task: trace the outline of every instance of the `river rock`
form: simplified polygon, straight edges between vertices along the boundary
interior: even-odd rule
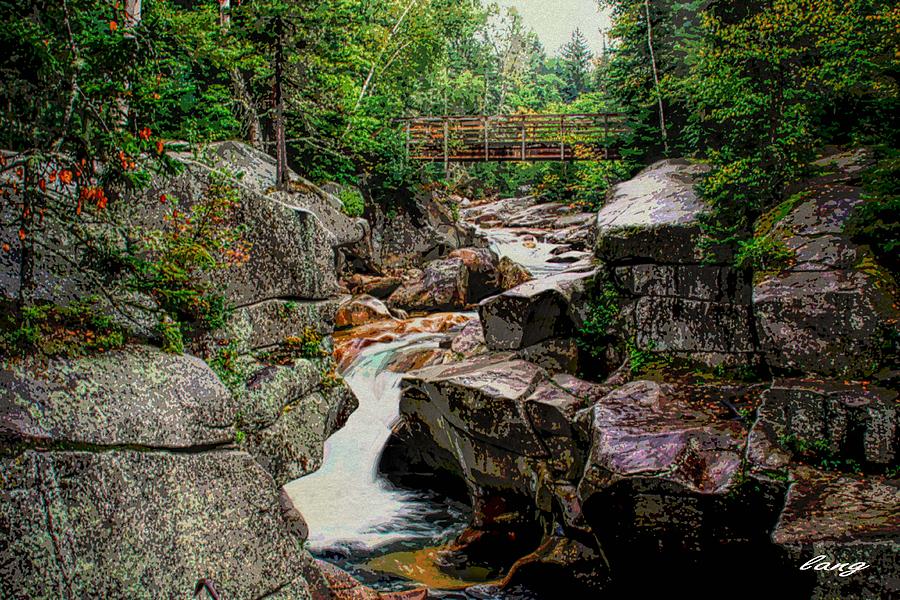
[[[701,234],[698,217],[709,209],[693,189],[697,179],[708,170],[708,166],[680,159],[671,159],[654,163],[630,180],[614,185],[608,193],[606,202],[597,215],[597,230],[596,253],[600,258],[609,262],[629,261],[654,263],[701,262],[702,257],[697,244]]]
[[[502,290],[509,290],[529,281],[533,279],[531,273],[524,267],[515,262],[507,256],[500,257],[497,267],[498,279],[498,287]]]
[[[572,338],[551,338],[527,347],[518,352],[518,356],[527,361],[538,365],[550,373],[577,373],[579,363],[579,351],[576,341]]]
[[[217,445],[231,441],[235,437],[231,428],[238,408],[230,393],[203,361],[195,357],[167,354],[150,346],[128,346],[114,351],[78,359],[55,358],[44,361],[36,358],[4,362],[0,371],[0,436],[17,441],[42,442],[72,446],[116,447],[130,446],[160,449],[179,449]]]
[[[795,263],[783,271],[758,275],[752,295],[760,345],[769,364],[777,368],[844,377],[862,377],[877,371],[883,356],[884,341],[900,318],[896,305],[898,294],[895,284],[882,268],[878,266],[869,250],[855,245],[842,234],[843,225],[861,201],[861,189],[843,185],[831,185],[812,189],[812,196],[798,205],[783,219],[774,225],[771,235],[782,240],[796,255]]]
[[[346,284],[349,290],[355,295],[369,295],[382,300],[386,299],[398,288],[403,284],[403,279],[398,276],[382,276],[355,274],[346,280]]]
[[[430,261],[442,258],[455,249],[481,245],[472,225],[460,221],[454,214],[449,201],[436,191],[420,193],[397,209],[387,213],[376,206],[371,217],[372,228],[371,239],[373,264],[380,272],[386,270],[419,267]]]
[[[460,309],[465,308],[468,291],[468,272],[463,261],[457,257],[431,261],[425,268],[420,278],[407,282],[390,296],[387,305],[411,311],[434,311]]]
[[[371,296],[363,295],[349,298],[341,305],[336,314],[334,322],[336,328],[354,327],[381,320],[393,319],[391,312],[383,302]]]
[[[502,291],[500,286],[501,280],[498,270],[498,257],[493,251],[487,248],[465,248],[451,252],[448,258],[458,258],[462,260],[468,272],[468,280],[466,300],[470,304],[474,304],[487,297]]]
[[[486,350],[483,330],[480,321],[473,319],[463,327],[451,342],[451,350],[467,358],[478,354]]]
[[[793,471],[794,480],[788,493],[785,508],[772,535],[773,542],[784,549],[787,561],[804,583],[803,596],[814,598],[888,598],[900,594],[900,547],[897,542],[898,515],[897,508],[900,504],[900,487],[897,480],[890,481],[875,477],[857,477],[805,468],[799,468]],[[862,563],[868,566],[847,576],[840,576],[840,572],[819,570],[814,567],[799,571],[803,565],[821,555],[828,564],[845,563],[844,571],[853,566],[857,569]]]
[[[679,389],[672,385],[645,381],[636,381],[621,387],[607,395],[592,408],[592,425],[593,437],[589,467],[581,486],[582,497],[589,498],[591,494],[626,478],[634,477],[641,478],[664,474],[664,481],[689,493],[722,493],[727,490],[740,470],[745,438],[741,423],[720,419],[707,408],[696,390]]]
[[[518,350],[555,337],[566,337],[574,333],[583,321],[583,298],[596,272],[566,272],[528,282],[482,302],[479,307],[479,313],[483,324],[486,342],[491,350]]]

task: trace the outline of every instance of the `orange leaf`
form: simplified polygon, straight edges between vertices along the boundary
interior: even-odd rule
[[[111,32],[116,32],[118,28],[118,24],[115,20],[111,20],[109,23],[109,27]]]

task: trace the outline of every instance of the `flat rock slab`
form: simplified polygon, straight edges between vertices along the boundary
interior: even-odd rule
[[[79,359],[55,358],[45,362],[34,359],[6,362],[0,371],[0,434],[15,440],[108,446],[134,445],[155,448],[186,448],[219,444],[232,440],[236,408],[235,400],[213,372],[202,360],[191,356],[167,354],[150,346],[128,346],[118,350]]]
[[[631,180],[617,184],[608,193],[607,201],[597,215],[597,233],[596,252],[599,257],[610,262],[641,260],[660,263],[700,262],[701,257],[696,244],[700,234],[698,216],[709,209],[695,192],[694,185],[700,176],[709,170],[707,166],[682,160],[659,161],[648,167]]]

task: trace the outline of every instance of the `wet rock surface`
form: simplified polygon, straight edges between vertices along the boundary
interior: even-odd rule
[[[748,565],[767,574],[741,584],[747,593],[813,597],[872,598],[896,595],[899,579],[896,472],[898,444],[896,377],[875,349],[885,330],[897,325],[895,287],[867,250],[846,239],[842,228],[858,203],[857,159],[836,162],[835,174],[805,184],[810,190],[782,208],[770,227],[796,256],[782,272],[756,273],[735,268],[731,257],[717,249],[711,259],[699,255],[700,217],[707,209],[692,187],[706,167],[675,159],[651,165],[634,179],[614,187],[598,217],[595,250],[601,265],[543,276],[483,301],[479,307],[481,336],[472,322],[450,343],[451,361],[409,374],[403,388],[400,420],[380,466],[391,477],[400,480],[404,471],[435,472],[465,484],[474,513],[470,527],[451,549],[465,560],[486,562],[508,575],[500,588],[541,590],[550,576],[611,595],[667,593],[688,588],[705,597],[733,584],[735,565]],[[580,260],[564,237],[540,230],[580,219],[525,198],[466,205],[463,214],[484,229],[513,228],[525,245],[550,240],[562,244],[548,255],[557,264]],[[611,288],[617,302],[606,355],[626,362],[602,384],[574,377],[584,356],[566,365],[567,347],[583,324],[598,285]],[[644,379],[635,358],[657,357],[652,376]],[[831,570],[800,567],[820,555],[826,557]],[[518,562],[503,550],[514,538],[520,555]],[[856,562],[861,570],[841,578],[839,571]],[[882,380],[873,382],[864,377],[880,369]]]
[[[582,300],[596,272],[568,272],[528,282],[483,302],[478,307],[487,345],[491,350],[504,351],[522,349],[554,337],[571,336],[583,320]]]

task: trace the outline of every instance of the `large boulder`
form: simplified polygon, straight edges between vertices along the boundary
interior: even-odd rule
[[[379,270],[419,267],[430,261],[445,257],[451,250],[479,245],[479,240],[475,234],[475,228],[459,220],[450,206],[455,200],[443,197],[437,192],[423,192],[406,202],[400,203],[387,212],[376,206],[369,217],[372,227],[370,244],[364,248],[358,243],[357,254],[371,254],[372,266]]]
[[[483,301],[478,308],[484,330],[486,343],[490,349],[501,351],[519,350],[552,338],[571,336],[583,322],[584,300],[595,275],[594,271],[580,272],[566,272],[527,282],[503,293]]]
[[[314,300],[323,300],[335,295],[337,291],[335,248],[339,242],[313,212],[247,186],[233,178],[230,183],[239,194],[239,204],[233,219],[236,225],[245,228],[245,238],[250,246],[249,261],[216,274],[216,284],[222,287],[229,302],[237,308],[276,298]],[[188,210],[203,198],[210,185],[220,178],[215,167],[183,155],[180,159],[185,168],[178,176],[153,181],[148,192],[130,206],[132,213],[127,220],[145,228],[160,227],[166,206],[159,203],[161,194],[177,199],[182,210]]]
[[[75,360],[63,358],[44,360],[33,358],[5,362],[0,369],[0,436],[12,440],[76,446],[133,446],[157,449],[181,449],[226,443],[233,439],[232,425],[237,411],[237,404],[229,392],[204,362],[194,357],[166,354],[153,347],[131,346],[94,356]]]
[[[597,215],[597,229],[596,252],[599,257],[610,262],[625,261],[655,263],[699,263],[703,257],[697,243],[701,235],[698,217],[709,209],[693,188],[698,177],[708,171],[708,166],[679,159],[670,159],[653,164],[630,180],[617,184],[610,189],[606,202]]]
[[[0,498],[0,528],[5,532],[0,554],[0,596],[14,600],[99,597],[114,599],[153,599],[163,597],[190,597],[199,578],[211,579],[222,594],[234,598],[257,598],[280,592],[284,598],[308,598],[309,588],[304,574],[311,571],[311,558],[302,548],[303,541],[281,507],[278,490],[271,478],[247,453],[228,449],[181,453],[124,448],[105,452],[28,450],[0,460],[0,470],[4,483]]]
[[[289,171],[287,189],[283,191],[275,191],[277,164],[275,158],[246,144],[234,141],[226,141],[211,144],[204,149],[203,157],[206,162],[219,169],[223,169],[232,174],[244,185],[263,195],[267,195],[287,205],[299,208],[313,213],[327,230],[332,233],[339,247],[349,246],[362,240],[367,232],[367,225],[364,220],[347,216],[343,210],[343,204],[333,193],[317,186],[293,171]]]
[[[328,588],[303,546],[306,529],[299,514],[283,500],[273,476],[249,453],[238,449],[241,437],[281,481],[321,460],[323,439],[352,411],[353,399],[342,385],[322,390],[321,367],[306,361],[259,376],[244,397],[233,396],[204,362],[192,357],[168,355],[147,346],[127,346],[121,349],[86,358],[18,359],[4,362],[1,369],[0,431],[6,451],[0,461],[0,530],[5,532],[0,549],[0,596],[7,598],[99,597],[128,599],[190,596],[198,579],[211,579],[221,594],[236,598],[308,598],[313,589]],[[310,398],[319,399],[313,411]]]
[[[693,186],[708,169],[704,165],[683,160],[665,160],[648,167],[633,179],[616,185],[609,192],[607,202],[597,215],[597,235],[596,252],[606,265],[606,279],[614,284],[620,296],[620,335],[631,341],[641,350],[659,352],[712,366],[754,363],[756,347],[751,307],[750,275],[732,267],[720,251],[711,263],[701,249],[701,217],[710,209],[699,197]]]
[[[234,309],[228,315],[223,326],[213,331],[199,334],[188,341],[192,352],[205,358],[214,357],[218,349],[224,346],[231,346],[242,354],[272,349],[282,343],[288,338],[301,337],[308,331],[314,331],[322,337],[332,334],[341,299],[336,297],[325,300],[311,301],[274,299]]]
[[[411,311],[435,311],[461,309],[467,305],[469,275],[465,264],[461,258],[447,258],[430,262],[421,273],[421,277],[414,278],[407,282],[392,294],[388,300],[389,306]]]
[[[257,460],[272,476],[278,485],[283,485],[319,469],[323,462],[325,441],[346,423],[347,418],[359,406],[356,397],[345,385],[341,384],[330,388],[322,389],[287,403],[276,421],[269,426],[249,433],[247,439],[247,447]]]
[[[897,308],[898,294],[896,284],[885,270],[878,266],[868,248],[858,246],[842,233],[844,224],[863,201],[860,188],[838,183],[812,187],[801,202],[781,207],[789,210],[786,216],[773,224],[766,234],[784,244],[795,256],[791,265],[782,270],[757,274],[753,291],[753,305],[760,347],[768,364],[777,369],[852,378],[868,376],[879,370],[890,331],[896,329],[900,313]]]
[[[498,270],[498,257],[493,251],[487,248],[465,248],[456,250],[450,253],[449,258],[458,258],[463,261],[468,273],[468,281],[466,299],[468,304],[474,304],[485,298],[493,295],[501,291],[500,282],[500,274]]]

